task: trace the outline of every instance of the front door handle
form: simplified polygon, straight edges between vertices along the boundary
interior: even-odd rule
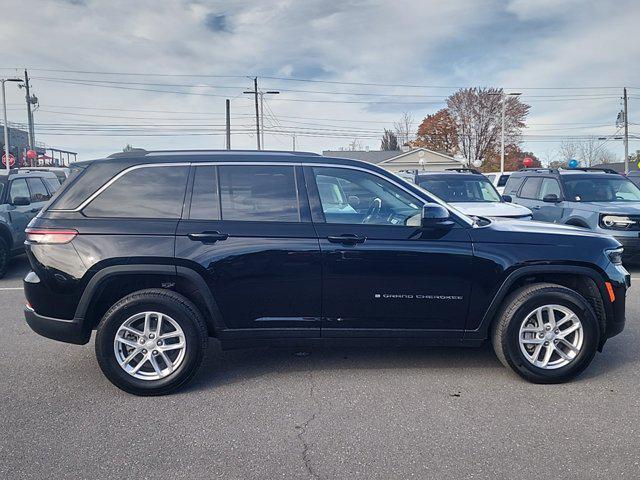
[[[227,239],[229,235],[225,233],[221,233],[217,231],[213,231],[211,232],[191,233],[187,235],[190,240],[195,241],[199,241],[206,244],[210,244],[214,243],[218,241],[223,241]]]
[[[357,235],[353,234],[344,234],[337,236],[327,236],[327,240],[332,243],[338,243],[348,245],[353,245],[357,244],[364,243],[367,237],[361,237]]]

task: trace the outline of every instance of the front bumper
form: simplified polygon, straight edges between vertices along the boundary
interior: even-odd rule
[[[606,317],[606,329],[602,343],[608,339],[622,332],[625,326],[626,318],[626,293],[631,284],[631,277],[627,270],[621,265],[609,264],[605,271],[607,281],[611,284],[615,297],[615,301],[611,302],[608,295],[603,295]]]
[[[64,342],[82,345],[88,343],[92,331],[84,330],[81,322],[76,319],[70,320],[61,319],[48,317],[37,314],[32,308],[27,305],[24,309],[25,319],[30,328],[35,332],[45,337]]]

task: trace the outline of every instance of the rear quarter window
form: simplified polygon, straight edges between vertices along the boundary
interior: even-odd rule
[[[516,195],[519,188],[523,181],[525,177],[515,177],[512,175],[509,176],[504,189],[504,194],[511,195]]]
[[[188,173],[188,166],[176,166],[156,167],[144,166],[130,171],[124,174],[102,192],[83,209],[83,213],[89,217],[142,218],[173,219],[180,218],[183,205]]]

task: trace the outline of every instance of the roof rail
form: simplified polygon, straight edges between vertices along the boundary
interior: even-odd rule
[[[472,168],[465,168],[462,167],[458,168],[448,168],[444,170],[447,171],[455,171],[461,173],[465,173],[467,172],[475,174],[482,174],[481,172],[476,169]]]
[[[558,173],[559,171],[558,169],[554,168],[535,167],[525,168],[527,167],[517,170],[520,171],[543,171],[551,173]]]
[[[594,167],[575,167],[577,168],[566,169],[569,170],[588,171],[593,171],[607,173],[616,174],[620,174],[620,172],[618,172],[610,168],[602,167],[604,168]]]

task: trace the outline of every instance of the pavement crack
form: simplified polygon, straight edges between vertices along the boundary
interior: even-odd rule
[[[312,444],[308,442],[305,438],[308,426],[315,420],[317,415],[319,415],[321,406],[315,395],[315,381],[312,373],[310,371],[309,378],[309,398],[311,399],[313,408],[308,418],[301,424],[295,426],[298,439],[302,447],[302,452],[301,457],[310,478],[321,478],[314,470],[311,464],[309,451]]]

